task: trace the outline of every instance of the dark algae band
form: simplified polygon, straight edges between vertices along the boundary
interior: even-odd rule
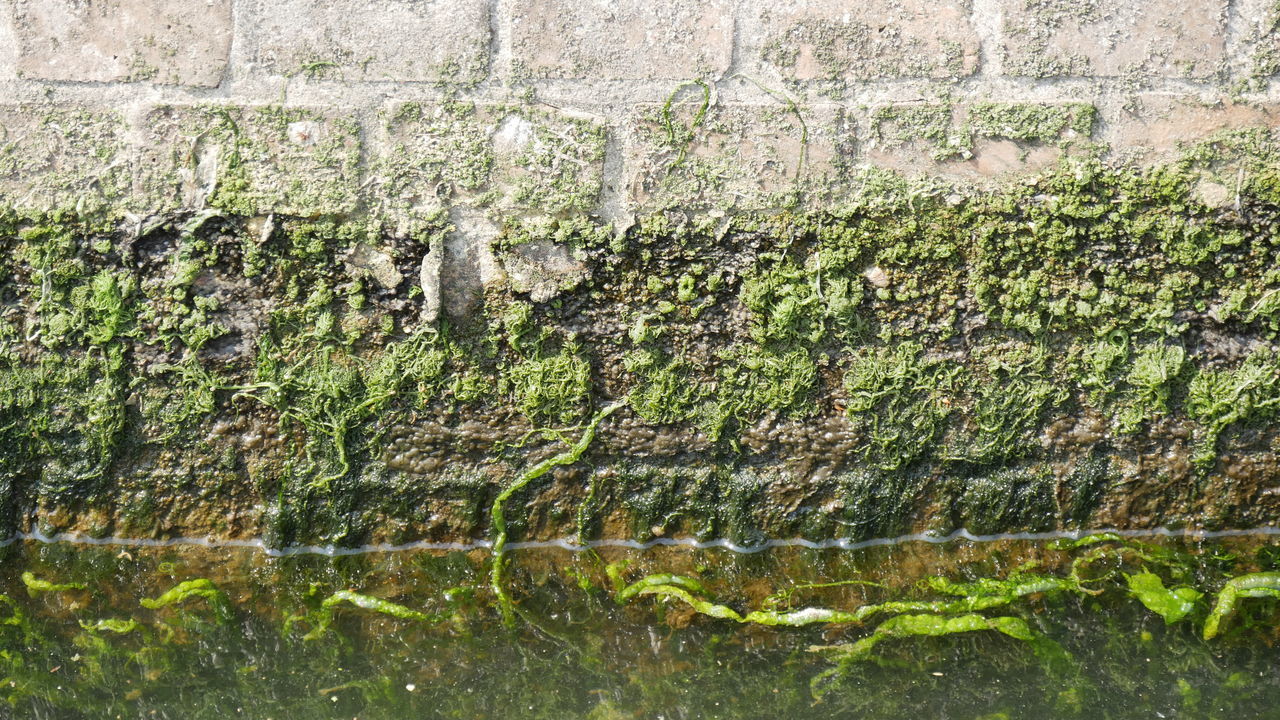
[[[1191,147],[1175,162],[1146,169],[1077,156],[1040,175],[982,187],[866,170],[862,190],[814,211],[695,215],[670,208],[616,228],[580,215],[535,219],[508,218],[491,246],[468,237],[458,216],[436,214],[407,236],[390,233],[373,214],[246,216],[222,193],[208,210],[174,215],[0,211],[0,531],[130,537],[266,538],[272,546],[393,544],[476,538],[724,538],[748,546],[770,537],[869,539],[918,532],[1037,532],[1086,527],[1257,527],[1280,519],[1275,418],[1280,409],[1280,179],[1273,140],[1260,131],[1224,134]],[[618,407],[594,426],[590,446],[535,479],[524,477],[581,437],[596,408]],[[501,505],[523,508],[496,527]]]

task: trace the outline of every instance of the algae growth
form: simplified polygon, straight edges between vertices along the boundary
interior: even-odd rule
[[[1277,629],[1276,553],[1268,538],[1142,542],[1103,535],[1059,542],[905,543],[853,551],[779,547],[756,555],[684,548],[509,551],[508,592],[520,595],[518,625],[505,626],[503,603],[488,585],[489,553],[411,552],[269,558],[256,550],[195,547],[131,548],[25,544],[11,546],[0,595],[0,698],[20,716],[70,718],[103,716],[224,717],[230,705],[254,717],[472,717],[511,713],[526,717],[608,717],[684,713],[706,717],[893,717],[924,713],[963,717],[1022,716],[1133,718],[1162,714],[1215,718],[1264,716],[1280,696],[1269,643]],[[19,571],[69,589],[27,596]],[[1206,641],[1201,624],[1234,615],[1222,633]],[[1192,608],[1184,617],[1170,620],[1167,594]],[[1224,612],[1223,599],[1250,598]]]
[[[213,209],[123,221],[108,214],[0,212],[0,499],[0,529],[130,536],[183,534],[267,538],[276,545],[478,537],[492,534],[490,501],[514,477],[558,451],[559,438],[542,430],[582,423],[595,407],[622,402],[579,461],[559,468],[510,531],[530,538],[620,527],[637,536],[868,538],[966,527],[981,533],[1105,525],[1126,527],[1197,522],[1213,528],[1271,522],[1280,508],[1264,486],[1275,463],[1280,309],[1275,155],[1265,134],[1228,133],[1192,147],[1176,162],[1148,169],[1109,165],[1085,152],[1038,176],[995,188],[960,187],[868,170],[864,190],[822,210],[697,216],[655,211],[622,230],[580,216],[512,221],[489,245],[498,266],[530,247],[562,249],[574,277],[532,291],[501,273],[460,275],[458,296],[430,297],[422,268],[470,241],[460,216],[432,212],[403,229],[343,211],[264,216],[229,183]],[[974,133],[1022,138],[1086,133],[1093,116],[1086,107],[983,106],[969,120]],[[195,117],[244,154],[259,136],[316,118],[273,113],[227,118],[210,111]],[[676,154],[684,136],[673,103],[663,125]],[[339,177],[347,141],[336,135],[328,159]],[[1229,181],[1228,202],[1204,190]],[[470,117],[462,106],[438,121]]]

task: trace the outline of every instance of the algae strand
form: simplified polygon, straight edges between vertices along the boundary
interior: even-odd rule
[[[621,407],[624,403],[612,403],[596,413],[586,427],[578,441],[571,446],[569,450],[542,461],[526,471],[499,493],[491,505],[490,514],[494,534],[490,584],[502,612],[504,624],[508,627],[514,627],[515,619],[512,600],[503,585],[503,577],[507,536],[504,506],[511,496],[556,467],[574,463],[584,454],[594,440],[596,432],[601,422]]]

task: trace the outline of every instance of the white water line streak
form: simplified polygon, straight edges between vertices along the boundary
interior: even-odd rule
[[[938,544],[960,541],[976,542],[1074,540],[1091,535],[1109,533],[1122,537],[1158,537],[1205,540],[1233,537],[1264,536],[1280,536],[1280,527],[1264,526],[1255,528],[1222,530],[1179,529],[1171,528],[1127,529],[1109,528],[1064,531],[1007,533],[979,535],[962,529],[944,535],[923,533],[864,540],[841,538],[815,541],[803,538],[772,539],[753,545],[742,545],[728,539],[698,540],[694,538],[658,538],[646,541],[622,539],[604,539],[579,542],[568,538],[508,543],[507,549],[560,549],[573,552],[602,548],[618,548],[646,550],[658,547],[686,547],[692,549],[723,549],[742,554],[751,554],[775,548],[798,547],[820,550],[855,550],[916,542]],[[330,545],[302,545],[277,548],[262,539],[221,539],[193,537],[179,537],[162,539],[88,536],[80,533],[57,533],[50,535],[37,531],[18,533],[0,542],[0,547],[26,541],[48,544],[73,544],[146,548],[191,546],[207,548],[237,548],[256,549],[271,557],[283,557],[301,555],[342,556],[413,551],[469,551],[492,548],[492,542],[486,539],[477,539],[466,542],[443,542],[417,541],[400,544],[372,544],[350,547]]]

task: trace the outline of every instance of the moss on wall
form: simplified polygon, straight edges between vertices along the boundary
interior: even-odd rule
[[[572,247],[587,279],[545,302],[533,302],[499,277],[486,287],[483,310],[452,322],[423,323],[416,269],[446,226],[442,216],[401,238],[358,216],[260,217],[235,202],[121,231],[109,216],[6,211],[0,218],[0,442],[9,515],[34,515],[42,527],[126,533],[192,531],[348,540],[474,534],[494,486],[547,452],[604,401],[626,397],[631,409],[606,422],[586,464],[560,469],[532,502],[528,532],[554,533],[586,517],[603,532],[618,531],[617,517],[639,518],[643,531],[834,534],[964,526],[992,531],[1108,522],[1146,524],[1209,518],[1227,524],[1276,519],[1280,506],[1247,501],[1274,468],[1277,438],[1270,423],[1280,408],[1280,256],[1276,159],[1264,135],[1243,133],[1197,145],[1180,162],[1142,171],[1081,157],[992,193],[924,185],[889,176],[828,211],[690,220],[674,213],[649,216],[621,235],[581,220],[509,226],[499,248],[545,238]],[[1009,107],[991,107],[973,126],[1026,139],[1087,131],[1093,115],[1080,109],[1014,123]],[[1207,205],[1197,185],[1214,172],[1238,178],[1232,203]],[[357,248],[377,248],[400,282],[386,287],[352,258]],[[665,481],[677,467],[702,478]],[[1150,494],[1120,489],[1130,481],[1149,484]],[[598,506],[582,516],[578,504],[588,494]]]

